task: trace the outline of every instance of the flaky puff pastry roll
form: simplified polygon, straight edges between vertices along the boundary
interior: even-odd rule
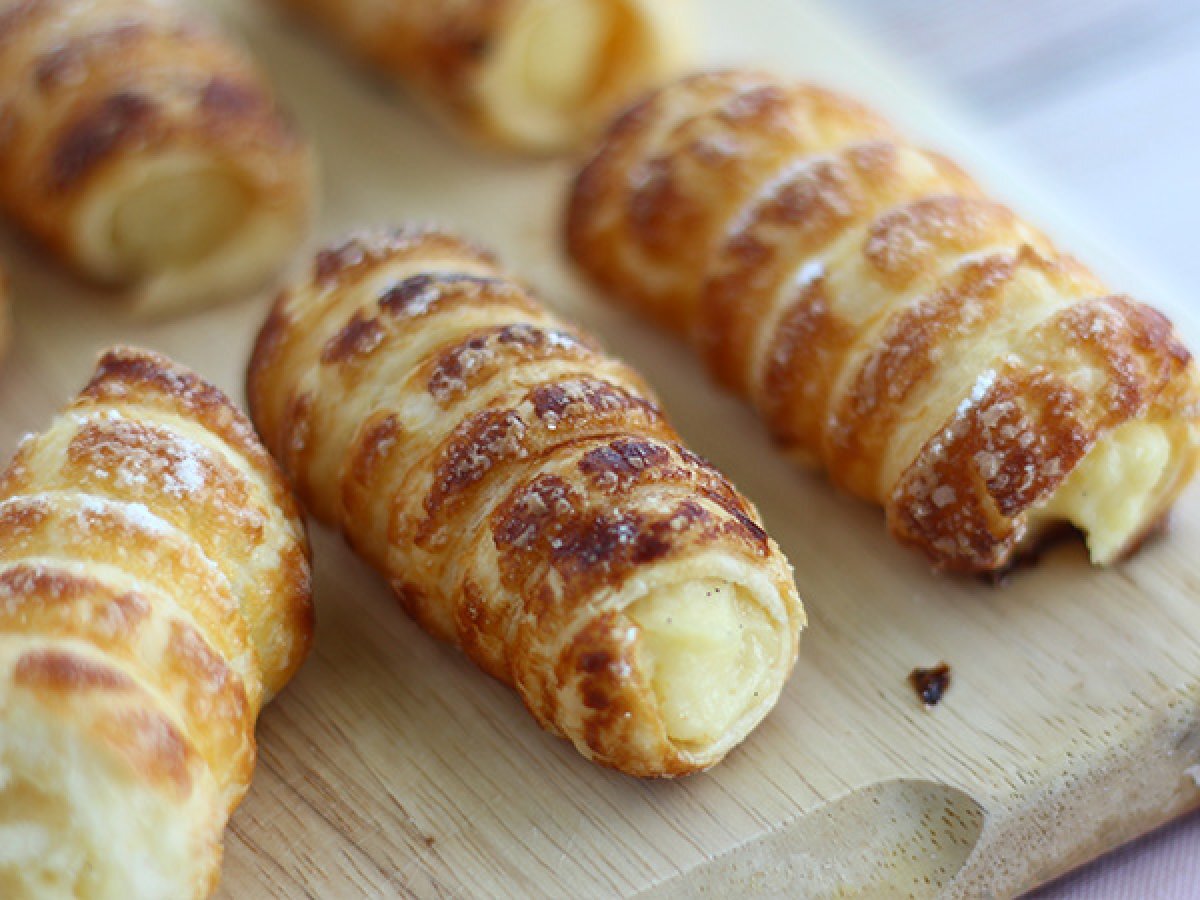
[[[314,194],[314,168],[309,148],[277,106],[267,83],[241,49],[169,0],[0,0],[0,209],[78,271],[95,281],[129,290],[139,311],[159,315],[247,294],[260,286],[282,266],[306,232]]]
[[[1002,568],[1054,524],[1066,522],[1085,533],[1094,563],[1111,564],[1161,520],[1197,466],[1198,381],[1190,356],[1163,315],[1110,289],[1009,210],[985,197],[973,181],[945,158],[905,143],[879,117],[843,96],[749,71],[691,76],[644,100],[619,119],[576,181],[568,212],[567,241],[573,258],[601,287],[657,322],[692,339],[716,377],[752,400],[780,442],[799,459],[823,466],[840,486],[885,507],[892,532],[946,570],[987,571]]]
[[[218,879],[223,827],[248,787],[255,759],[254,723],[263,704],[288,681],[307,653],[312,633],[307,537],[294,500],[249,423],[217,389],[154,353],[120,349],[107,353],[83,393],[41,434],[25,439],[0,486],[0,897],[184,898],[208,896]]]
[[[688,55],[692,0],[340,0],[273,0],[277,5],[293,9],[377,72],[398,82],[439,117],[485,141],[511,149],[545,153],[567,149],[595,136],[623,104],[676,73]]]
[[[355,549],[388,578],[404,607],[427,631],[462,648],[481,668],[517,689],[538,722],[598,762],[638,776],[680,775],[714,765],[752,730],[774,705],[794,662],[803,613],[787,562],[761,526],[755,509],[722,476],[680,444],[639,378],[627,366],[601,353],[593,341],[548,313],[486,254],[446,233],[394,231],[359,234],[317,256],[312,278],[283,294],[260,334],[249,372],[250,409],[260,432],[314,515],[341,528]]]

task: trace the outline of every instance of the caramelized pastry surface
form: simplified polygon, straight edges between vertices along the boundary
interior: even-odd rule
[[[223,828],[249,786],[255,758],[254,723],[263,704],[290,679],[309,649],[313,631],[307,540],[294,500],[249,423],[215,387],[156,354],[122,348],[107,353],[84,391],[43,433],[26,438],[0,484],[0,897],[206,897],[217,883]]]
[[[715,377],[751,400],[780,444],[800,461],[821,466],[840,487],[884,507],[892,532],[946,570],[989,571],[1003,568],[1052,524],[1065,521],[1083,531],[1096,564],[1112,563],[1163,517],[1196,469],[1200,386],[1191,356],[1162,314],[1110,289],[940,155],[909,144],[878,116],[846,97],[762,73],[734,71],[688,77],[650,96],[618,119],[574,184],[566,225],[569,252],[604,291],[694,343]]]
[[[786,560],[764,531],[753,507],[721,475],[681,445],[639,377],[622,363],[603,354],[592,339],[548,313],[485,253],[441,232],[382,231],[360,234],[318,255],[311,277],[283,294],[259,336],[247,386],[254,420],[311,511],[344,531],[351,544],[389,579],[404,608],[430,633],[459,646],[483,669],[516,688],[541,725],[568,738],[588,757],[637,776],[678,775],[713,765],[750,732],[772,707],[793,664],[803,615]]]

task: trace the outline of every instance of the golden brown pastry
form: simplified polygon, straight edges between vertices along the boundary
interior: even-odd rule
[[[691,0],[392,0],[273,0],[296,11],[378,72],[402,84],[442,118],[494,144],[541,153],[565,149],[594,136],[612,114],[642,91],[677,72],[684,58]]]
[[[1161,314],[1111,290],[1006,208],[986,198],[972,180],[945,158],[906,143],[873,113],[837,94],[758,73],[737,71],[687,77],[640,102],[617,121],[576,181],[566,222],[569,252],[590,277],[612,295],[693,341],[716,377],[752,400],[781,444],[799,459],[823,466],[839,486],[885,507],[892,532],[946,570],[985,571],[1003,568],[1052,524],[1067,522],[1085,533],[1094,563],[1112,563],[1163,517],[1197,466],[1198,380],[1190,355]]]
[[[222,828],[248,788],[255,758],[254,724],[261,706],[290,679],[309,649],[312,632],[307,538],[292,496],[243,415],[216,388],[159,355],[119,348],[106,354],[84,392],[42,434],[26,438],[0,482],[0,896],[7,898],[191,898],[208,896],[218,880]]]
[[[278,108],[264,79],[243,51],[168,0],[0,0],[0,209],[79,272],[95,281],[128,289],[140,310],[157,315],[250,293],[275,274],[305,234],[314,198],[311,150]]]
[[[252,418],[314,515],[341,528],[355,549],[388,578],[405,609],[429,632],[460,647],[484,670],[517,689],[538,722],[599,762],[639,776],[679,775],[714,765],[773,708],[794,661],[803,613],[786,560],[761,526],[755,509],[721,475],[681,445],[638,377],[625,365],[601,353],[592,340],[549,314],[487,254],[446,233],[382,230],[358,235],[319,254],[310,280],[284,293],[261,331],[248,376]]]

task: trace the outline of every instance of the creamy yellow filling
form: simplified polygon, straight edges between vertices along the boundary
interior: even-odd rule
[[[245,190],[231,175],[216,169],[199,169],[165,172],[148,178],[128,191],[113,211],[111,230],[112,250],[125,272],[152,272],[201,260],[228,238],[245,217],[250,203]]]
[[[536,5],[516,39],[521,44],[524,86],[529,96],[537,101],[569,111],[572,105],[585,99],[595,86],[596,76],[602,67],[605,42],[610,26],[606,5],[592,0],[558,0],[558,2]]]
[[[631,606],[626,613],[641,630],[639,662],[656,695],[669,737],[679,743],[707,743],[718,739],[757,702],[767,688],[775,662],[775,635],[765,611],[745,597],[740,588],[720,579],[699,579],[654,590]]]
[[[580,123],[589,121],[598,99],[604,98],[617,74],[641,63],[638,59],[618,57],[612,52],[619,35],[632,26],[629,12],[622,3],[602,0],[527,0],[492,54],[481,80],[481,96],[495,124],[505,133],[530,147],[550,149],[578,140]],[[638,53],[636,47],[627,47],[628,53]]]
[[[1047,504],[1031,516],[1031,527],[1056,521],[1067,521],[1085,533],[1091,558],[1098,564],[1110,563],[1150,522],[1150,518],[1157,514],[1162,492],[1170,488],[1171,442],[1161,426],[1134,422],[1120,427],[1100,441],[1078,465]]]

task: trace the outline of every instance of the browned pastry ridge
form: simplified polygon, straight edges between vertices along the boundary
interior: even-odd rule
[[[277,106],[270,89],[245,52],[171,0],[0,0],[0,211],[68,265],[91,280],[127,290],[140,311],[162,314],[246,295],[274,275],[305,235],[313,203],[314,169],[310,149]]]
[[[26,437],[0,481],[0,848],[0,897],[74,897],[92,900],[207,897],[219,876],[222,830],[249,786],[255,759],[254,725],[261,707],[290,679],[308,652],[313,632],[307,537],[295,501],[247,419],[213,386],[157,354],[119,348],[105,354],[88,386],[41,434]]]
[[[688,77],[643,100],[615,123],[574,184],[566,225],[569,253],[605,292],[693,342],[715,377],[752,401],[781,445],[803,463],[821,465],[842,488],[884,507],[896,538],[921,550],[940,568],[970,572],[1002,569],[1054,524],[1067,522],[1085,533],[1094,563],[1114,562],[1162,518],[1195,471],[1200,443],[1197,369],[1167,320],[1153,309],[1116,293],[1009,210],[987,198],[976,183],[946,158],[906,143],[880,117],[844,96],[760,73],[733,71]]]
[[[485,141],[513,149],[540,152],[563,150],[595,136],[613,114],[644,90],[676,74],[686,54],[692,0],[416,0],[273,0],[277,5],[294,10],[374,70],[404,86],[437,116]]]
[[[542,727],[570,739],[586,757],[636,776],[679,775],[714,765],[772,709],[795,659],[803,612],[786,559],[763,529],[754,507],[717,472],[683,446],[635,373],[545,310],[489,256],[448,233],[406,230],[363,232],[318,255],[310,278],[284,292],[261,331],[249,370],[248,391],[253,420],[311,512],[342,530],[353,547],[390,581],[404,608],[430,633],[463,649],[484,671],[515,687]]]

